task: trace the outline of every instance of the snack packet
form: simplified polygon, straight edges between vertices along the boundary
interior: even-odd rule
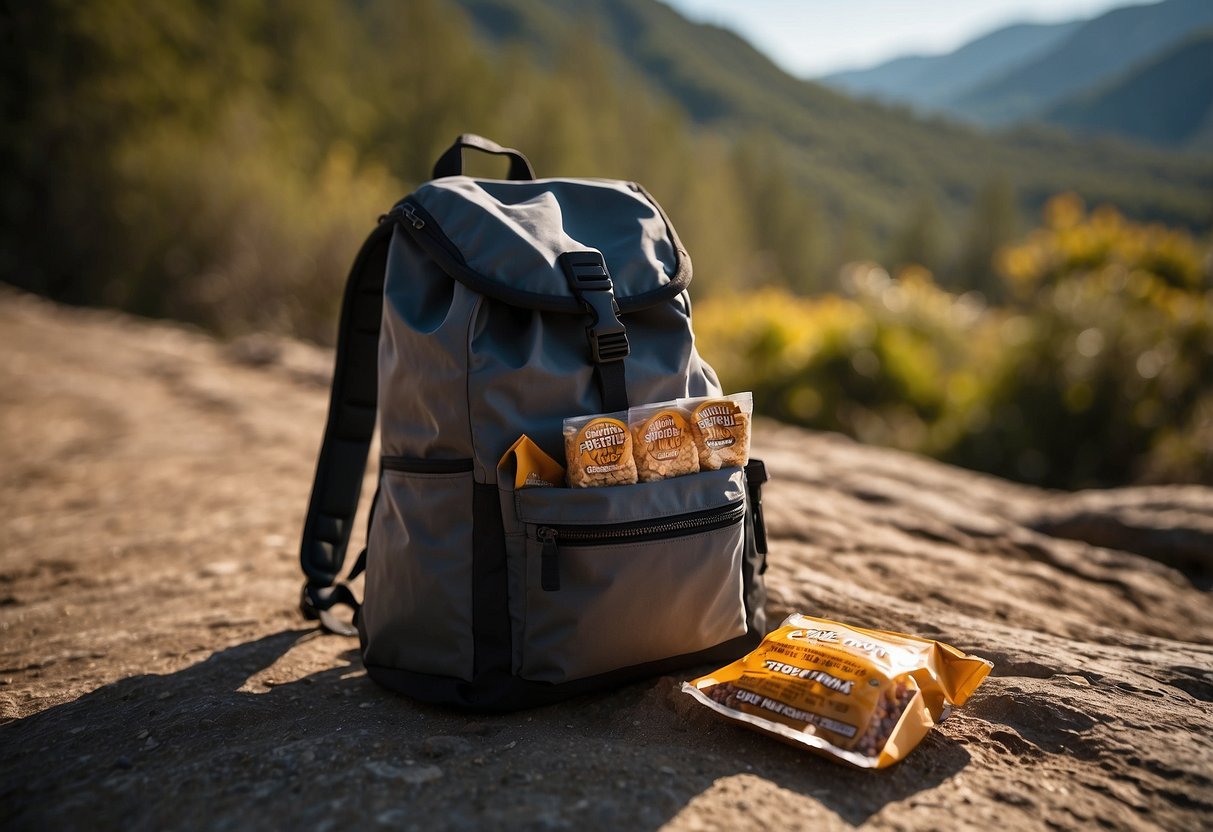
[[[861,628],[793,613],[750,654],[712,673],[684,684],[682,690],[721,715],[823,755],[864,768],[883,768],[905,757],[935,724],[946,718],[952,705],[961,706],[993,668],[989,661],[964,654],[946,644],[899,633]]]
[[[751,392],[746,392],[728,396],[680,400],[679,404],[689,410],[692,430],[698,450],[700,470],[716,470],[731,466],[743,466],[748,462],[750,442],[750,419],[753,407]]]
[[[633,435],[633,450],[639,481],[647,482],[699,472],[699,458],[687,413],[674,401],[629,408],[628,423]]]
[[[637,471],[633,455],[632,435],[626,424],[626,412],[567,418],[562,422],[567,462],[567,480],[571,487],[608,486],[637,483]]]
[[[565,469],[524,434],[509,448],[498,463],[498,471],[507,470],[513,460],[514,482],[515,490],[530,487],[561,487],[565,479]]]

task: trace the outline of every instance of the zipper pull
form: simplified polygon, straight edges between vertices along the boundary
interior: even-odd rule
[[[416,213],[415,208],[411,205],[406,203],[402,208],[402,213],[407,221],[416,229],[421,230],[425,225],[425,221]]]
[[[555,529],[548,527],[540,527],[537,531],[537,539],[542,543],[541,558],[541,588],[545,591],[556,591],[560,590],[559,567],[559,551],[557,543],[557,533]]]

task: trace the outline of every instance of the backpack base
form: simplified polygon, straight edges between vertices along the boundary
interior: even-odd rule
[[[502,672],[486,673],[472,682],[457,679],[368,664],[366,668],[368,676],[381,686],[428,704],[444,705],[475,712],[501,713],[551,704],[581,695],[615,688],[644,679],[691,669],[701,665],[720,665],[734,660],[757,646],[764,634],[754,631],[704,651],[620,669],[599,675],[558,684],[530,681]]]

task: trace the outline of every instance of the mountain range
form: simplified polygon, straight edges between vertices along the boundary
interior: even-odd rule
[[[1083,25],[1081,20],[1056,24],[1025,23],[1006,26],[969,42],[950,53],[939,55],[913,55],[891,59],[871,68],[838,72],[820,79],[823,83],[851,95],[875,98],[889,102],[910,104],[925,111],[946,109],[950,103],[980,85],[1041,57]]]
[[[500,48],[515,45],[553,65],[578,44],[594,42],[614,55],[621,68],[682,109],[697,126],[727,136],[762,135],[770,138],[789,177],[831,217],[858,217],[880,234],[894,234],[917,204],[932,203],[949,229],[964,223],[983,188],[1002,181],[1016,194],[1022,214],[1032,216],[1050,195],[1072,189],[1092,203],[1111,203],[1132,216],[1200,228],[1211,225],[1209,194],[1213,189],[1213,160],[1158,152],[1114,142],[1077,142],[1058,129],[1033,127],[994,134],[948,119],[917,116],[906,107],[856,99],[818,83],[791,76],[732,30],[690,21],[657,0],[457,0],[480,35]],[[1008,67],[1026,56],[1054,51],[1040,40],[1060,43],[1074,38],[1084,26],[1034,27],[994,39],[1003,46],[995,59],[983,59],[979,48],[967,57],[975,65]],[[1191,6],[1191,0],[1170,0],[1162,6]],[[1195,0],[1212,12],[1213,1]]]
[[[999,29],[944,55],[897,58],[867,69],[838,73],[819,79],[837,90],[910,106],[921,112],[946,114],[991,128],[1038,120],[1087,133],[1106,133],[1164,145],[1202,151],[1213,150],[1200,126],[1213,117],[1213,89],[1198,47],[1186,42],[1213,26],[1213,3],[1206,0],[1166,0],[1157,3],[1117,8],[1089,20],[1052,24],[1020,24]]]
[[[1135,71],[1086,94],[1071,98],[1045,111],[1044,119],[1083,133],[1114,133],[1162,145],[1174,145],[1208,149],[1213,148],[1213,27],[1200,32],[1139,66]]]

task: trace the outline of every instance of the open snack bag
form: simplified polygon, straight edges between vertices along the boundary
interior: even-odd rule
[[[816,752],[864,768],[883,768],[905,757],[935,724],[946,718],[952,705],[961,706],[993,668],[991,662],[965,654],[943,643],[893,632],[859,628],[794,613],[746,656],[718,670],[683,685],[683,691],[721,715]]]

